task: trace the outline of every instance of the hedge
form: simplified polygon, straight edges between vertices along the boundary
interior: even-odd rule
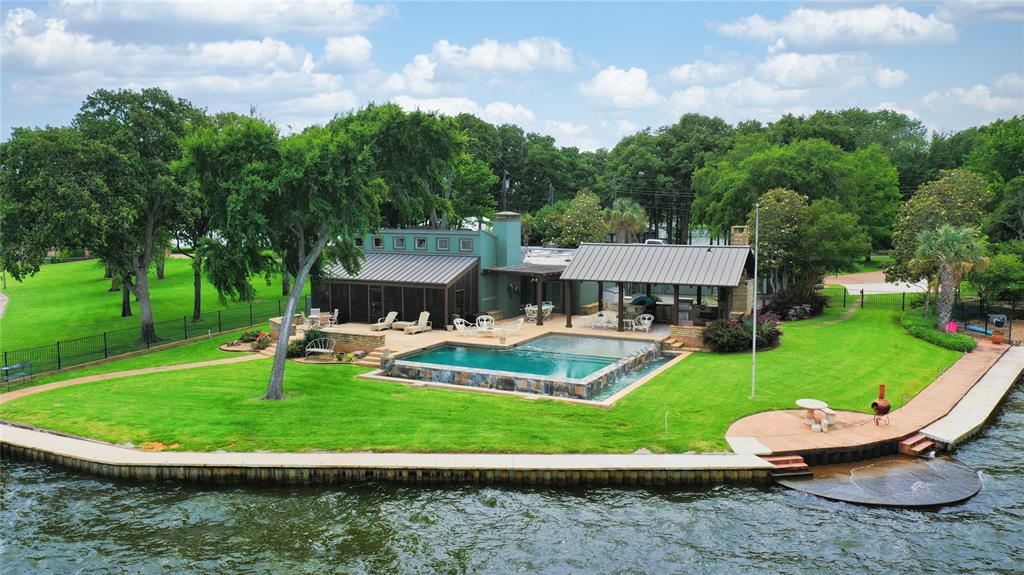
[[[962,352],[969,352],[975,349],[976,341],[973,337],[958,333],[949,333],[941,331],[936,328],[937,318],[933,316],[923,316],[921,309],[909,309],[901,315],[901,325],[913,336],[944,348]]]

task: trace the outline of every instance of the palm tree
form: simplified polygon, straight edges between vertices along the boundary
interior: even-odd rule
[[[986,264],[984,241],[978,238],[974,229],[966,227],[956,227],[945,223],[938,230],[922,232],[918,237],[918,244],[915,256],[918,265],[937,269],[939,278],[939,293],[937,305],[939,318],[938,326],[941,330],[951,319],[955,292],[960,278],[973,268]]]
[[[611,208],[605,210],[605,217],[610,233],[615,235],[619,243],[630,243],[634,236],[644,231],[648,226],[648,221],[644,210],[635,200],[624,198],[615,199]]]

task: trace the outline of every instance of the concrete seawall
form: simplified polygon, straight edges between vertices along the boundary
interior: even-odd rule
[[[554,485],[605,485],[664,486],[734,482],[767,482],[774,466],[754,455],[719,454],[444,454],[398,453],[252,453],[146,452],[4,423],[0,425],[0,449],[3,455],[50,463],[89,473],[113,478],[137,480],[173,479],[204,483],[326,484],[373,480],[425,483],[467,482]]]

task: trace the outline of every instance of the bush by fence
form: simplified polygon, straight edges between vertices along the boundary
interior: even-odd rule
[[[97,335],[59,341],[50,345],[3,351],[3,365],[8,366],[28,362],[32,363],[32,374],[40,374],[170,343],[181,341],[202,335],[230,331],[263,323],[272,317],[280,316],[286,304],[285,298],[251,303],[246,305],[205,313],[201,321],[193,323],[190,317],[154,322],[156,341],[146,341],[141,335],[141,326],[104,332]],[[308,314],[310,306],[310,296],[305,296],[300,305]]]

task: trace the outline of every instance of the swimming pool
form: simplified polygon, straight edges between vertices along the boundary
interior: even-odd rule
[[[444,344],[398,356],[382,363],[382,371],[389,376],[425,381],[593,400],[597,396],[605,397],[610,387],[622,377],[661,357],[660,344],[652,341],[550,334],[507,348],[502,348],[463,344]]]

